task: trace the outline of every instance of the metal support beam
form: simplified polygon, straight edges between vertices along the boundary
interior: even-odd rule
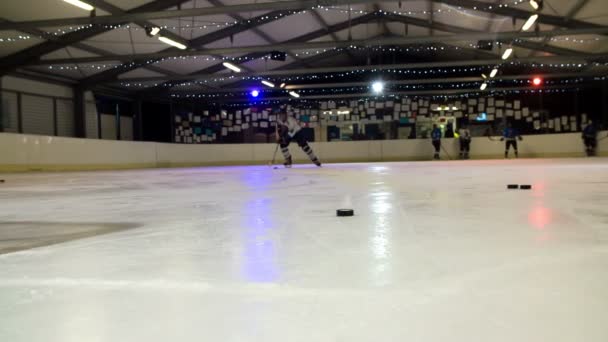
[[[22,66],[30,64],[38,60],[41,56],[77,43],[97,35],[111,30],[110,28],[95,26],[68,33],[63,35],[55,39],[38,44],[7,56],[0,59],[0,75],[5,74]],[[144,12],[162,10],[173,6],[188,0],[156,0],[129,11],[128,13],[133,14]],[[11,25],[16,23],[0,23],[0,26],[5,25]],[[128,23],[129,21],[120,23]]]
[[[335,42],[340,40],[336,33],[336,31],[331,31],[331,30],[328,24],[324,19],[316,10],[313,10],[310,12],[315,19],[327,32],[332,38]],[[355,56],[349,51],[347,51],[347,53],[353,63],[356,59]]]
[[[269,2],[220,6],[175,10],[168,11],[164,10],[153,10],[143,11],[137,10],[121,15],[109,15],[90,17],[85,17],[28,21],[5,23],[0,23],[0,30],[18,30],[31,28],[65,26],[96,25],[111,25],[148,20],[167,19],[173,18],[207,16],[213,15],[280,10],[290,11],[307,10],[319,6],[332,6],[351,5],[384,2],[393,2],[396,0],[294,0],[290,1]],[[168,8],[175,5],[175,2],[169,6],[163,8]],[[159,1],[162,2],[172,2],[170,1]]]
[[[377,71],[399,69],[426,69],[446,67],[455,67],[495,65],[504,62],[501,58],[496,59],[474,60],[412,63],[400,64],[368,65],[302,69],[290,69],[263,71],[252,73],[245,73],[225,75],[215,75],[203,74],[184,76],[179,78],[180,81],[195,80],[205,80],[212,81],[216,79],[233,80],[237,81],[250,77],[265,76],[272,77],[330,73],[336,73],[362,70]],[[586,58],[581,57],[543,56],[536,57],[516,58],[510,60],[511,63],[540,63],[549,64],[553,63],[558,64],[577,64],[586,62]],[[125,83],[130,83],[156,81],[166,81],[166,78],[150,77],[152,78],[132,78],[124,79],[114,82]],[[608,58],[608,54],[602,54],[600,55],[590,55],[586,57],[590,59],[603,58]]]
[[[79,87],[74,87],[73,90],[74,95],[73,100],[74,109],[73,111],[74,115],[75,137],[84,138],[86,137],[85,112],[86,114],[85,100],[84,89]]]
[[[589,1],[590,0],[578,0],[578,1],[572,9],[568,12],[564,18],[566,19],[564,20],[570,20],[574,18],[582,9]],[[545,48],[549,42],[550,38],[545,38],[539,45],[543,48]],[[535,51],[536,50],[532,50],[529,55],[531,56]],[[556,28],[556,30],[557,30],[561,28]],[[555,48],[551,46],[550,46],[550,48]]]
[[[436,30],[453,33],[478,33],[482,31],[474,30],[453,25],[436,22],[430,23],[426,20],[413,17],[398,15],[389,13],[385,15],[387,19],[421,27],[432,28]],[[585,54],[578,51],[558,47],[544,46],[542,44],[521,40],[517,40],[513,45],[530,49],[547,52],[558,55],[575,55],[579,54],[583,55]],[[511,43],[509,39],[497,40],[503,43]]]
[[[369,40],[360,40],[333,42],[302,42],[282,43],[271,45],[244,46],[240,47],[203,49],[196,51],[173,51],[164,53],[124,55],[110,57],[91,57],[41,60],[34,65],[48,65],[82,63],[94,63],[114,59],[118,59],[124,62],[147,58],[156,58],[183,57],[211,55],[227,55],[243,53],[262,52],[268,53],[272,50],[294,50],[317,49],[346,48],[353,46],[392,45],[402,45],[422,43],[438,43],[460,41],[495,40],[507,40],[519,38],[550,37],[570,35],[601,34],[608,33],[608,27],[599,28],[569,29],[557,31],[522,32],[518,31],[491,33],[466,33],[449,35],[412,37],[398,37]]]
[[[453,6],[457,8],[466,8],[493,14],[525,20],[529,18],[532,12],[505,6],[501,7],[497,6],[488,7],[488,3],[474,0],[433,0],[435,2]],[[566,28],[584,28],[603,27],[600,25],[577,20],[567,20],[563,17],[545,14],[539,14],[538,23],[546,24]]]
[[[234,35],[256,27],[282,18],[290,12],[284,11],[276,11],[252,18],[249,23],[241,23],[203,35],[188,42],[187,45],[195,48],[199,48],[205,45]],[[129,71],[145,66],[149,68],[153,65],[148,65],[150,58],[137,59],[132,63],[125,63],[118,67],[95,74],[81,81],[84,87],[115,79],[120,75]],[[159,51],[163,53],[175,51],[172,47]],[[152,58],[152,62],[157,62],[161,60]]]
[[[376,12],[360,16],[354,19],[329,26],[328,29],[322,29],[305,34],[291,39],[284,43],[300,42],[304,42],[322,37],[330,33],[340,31],[346,29],[350,26],[355,26],[369,21],[377,16]],[[194,75],[200,75],[202,74],[207,75],[212,74],[225,69],[221,63],[220,63],[192,73],[187,76],[180,77],[171,79],[179,83],[182,79],[185,83],[188,79],[188,78]],[[270,50],[267,49],[266,51],[250,53],[241,57],[248,59],[257,59],[268,55]],[[292,67],[302,64],[299,62],[294,62],[288,65]],[[157,87],[151,89],[147,89],[146,92],[155,91]],[[306,59],[307,63],[310,59]]]

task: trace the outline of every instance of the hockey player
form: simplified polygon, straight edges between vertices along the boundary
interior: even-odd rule
[[[587,156],[594,156],[597,144],[597,130],[590,119],[588,123],[584,128],[582,134],[582,138],[584,142],[586,150]]]
[[[463,159],[469,159],[469,155],[471,139],[471,135],[469,129],[465,126],[463,126],[463,127],[459,129],[459,133],[460,153],[460,158]]]
[[[435,161],[440,159],[439,155],[441,144],[441,137],[442,133],[440,128],[435,124],[433,124],[433,129],[431,133],[432,144],[433,144],[435,151],[434,157]]]
[[[513,128],[511,123],[509,121],[506,127],[503,132],[503,136],[500,141],[506,140],[505,149],[505,158],[508,158],[508,153],[511,145],[514,149],[515,157],[518,158],[518,151],[517,140],[524,140],[519,134],[517,130]]]
[[[280,146],[285,159],[284,165],[287,167],[291,167],[292,163],[292,157],[288,149],[288,146],[292,140],[297,142],[297,143],[308,156],[314,164],[320,167],[321,163],[315,155],[311,148],[308,144],[301,131],[301,127],[297,120],[289,115],[289,118],[285,112],[280,112],[278,115],[277,123],[275,131],[277,142]]]

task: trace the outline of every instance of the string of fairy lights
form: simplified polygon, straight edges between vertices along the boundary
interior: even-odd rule
[[[315,5],[307,9],[292,11],[288,11],[269,16],[261,16],[244,20],[210,21],[194,20],[193,24],[191,20],[183,20],[184,24],[172,25],[166,25],[159,24],[158,27],[166,30],[179,31],[208,31],[239,25],[245,25],[258,24],[280,19],[284,17],[291,17],[301,15],[305,15],[314,10],[329,11],[352,15],[362,15],[375,14],[382,15],[387,14],[415,16],[416,15],[427,15],[432,14],[436,16],[451,14],[467,14],[472,12],[519,6],[527,0],[517,0],[512,2],[503,4],[495,5],[489,4],[480,8],[475,7],[471,10],[460,6],[453,8],[441,8],[430,10],[418,10],[370,11],[330,6]],[[24,34],[19,34],[12,36],[0,36],[0,43],[8,43],[31,39],[35,38],[40,39],[53,39],[66,34],[96,27],[112,30],[131,30],[138,31],[147,29],[137,25],[127,24],[107,25],[90,24],[86,25],[64,27],[46,31],[40,35]],[[177,19],[168,19],[173,22]]]
[[[571,87],[560,89],[537,89],[511,90],[491,89],[487,91],[474,91],[457,94],[437,95],[415,95],[407,96],[391,94],[376,96],[365,96],[355,99],[338,99],[332,100],[339,106],[343,105],[348,106],[351,100],[359,103],[369,101],[396,100],[407,98],[414,100],[421,99],[425,99],[437,101],[447,101],[457,99],[477,98],[481,96],[500,96],[530,94],[559,94],[579,92],[580,87]],[[205,102],[211,106],[215,106],[223,108],[242,108],[254,106],[268,106],[285,104],[285,100],[253,100],[249,99],[240,102],[236,101],[230,103],[220,102]],[[320,107],[320,103],[327,100],[306,99],[302,98],[298,99],[291,98],[287,101],[293,105],[298,105],[298,108],[305,109],[316,109]],[[179,94],[171,94],[171,97],[176,100],[195,100],[197,96],[191,96]]]
[[[467,89],[479,87],[480,81],[472,81],[470,82],[450,83],[445,85],[437,84],[411,85],[395,85],[391,87],[392,91],[438,90],[442,90]],[[300,90],[299,93],[303,95],[325,95],[329,94],[334,95],[367,92],[368,86],[355,86],[353,87],[344,87],[333,89],[328,89],[324,88],[318,89],[308,89]],[[186,94],[176,93],[178,97],[204,99],[210,99],[246,97],[248,93],[244,91],[240,92],[208,93]],[[605,80],[605,77],[591,77],[587,78],[579,77],[577,78],[569,79],[549,80],[544,83],[548,86],[563,85],[570,86],[583,83],[590,80]],[[514,87],[528,85],[532,84],[530,80],[498,80],[498,83],[506,87]],[[260,94],[271,96],[278,95],[275,90],[260,90]]]
[[[488,65],[484,66],[435,68],[431,69],[360,69],[344,72],[321,74],[276,77],[270,78],[276,83],[300,81],[312,81],[335,80],[357,76],[363,76],[374,75],[380,77],[384,76],[398,75],[400,79],[407,79],[402,76],[425,77],[439,77],[452,74],[477,74],[492,67]],[[143,88],[160,86],[169,88],[202,85],[200,86],[211,85],[228,81],[253,81],[258,82],[269,79],[268,77],[258,76],[244,76],[228,75],[204,80],[180,82],[121,82],[120,85],[124,87],[139,87]],[[511,61],[507,64],[514,67],[530,67],[538,70],[551,71],[560,71],[566,69],[575,71],[592,66],[608,66],[608,63],[595,62],[591,63],[523,63],[516,61]]]

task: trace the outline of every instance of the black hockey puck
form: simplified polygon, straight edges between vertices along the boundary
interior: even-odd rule
[[[520,185],[520,187],[519,188],[523,190],[529,190],[533,187],[530,185]]]
[[[340,217],[354,216],[354,210],[350,209],[338,209],[337,212],[337,216]]]
[[[0,183],[4,183],[5,181],[6,180],[0,179]]]
[[[508,184],[507,187],[507,189],[518,189],[518,185],[516,184]]]

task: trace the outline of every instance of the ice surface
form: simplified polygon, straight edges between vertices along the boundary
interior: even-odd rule
[[[3,226],[21,224],[54,231],[80,224],[84,226],[128,225],[134,228],[27,250],[0,255],[0,342],[166,341],[279,341],[283,342],[360,341],[565,341],[608,342],[608,159],[481,161],[325,165],[320,169],[308,164],[276,170],[267,166],[175,169],[105,172],[4,175],[7,183],[0,185],[0,241],[6,238]],[[354,208],[355,217],[335,217],[336,208]],[[533,184],[531,191],[505,189],[509,183]]]

